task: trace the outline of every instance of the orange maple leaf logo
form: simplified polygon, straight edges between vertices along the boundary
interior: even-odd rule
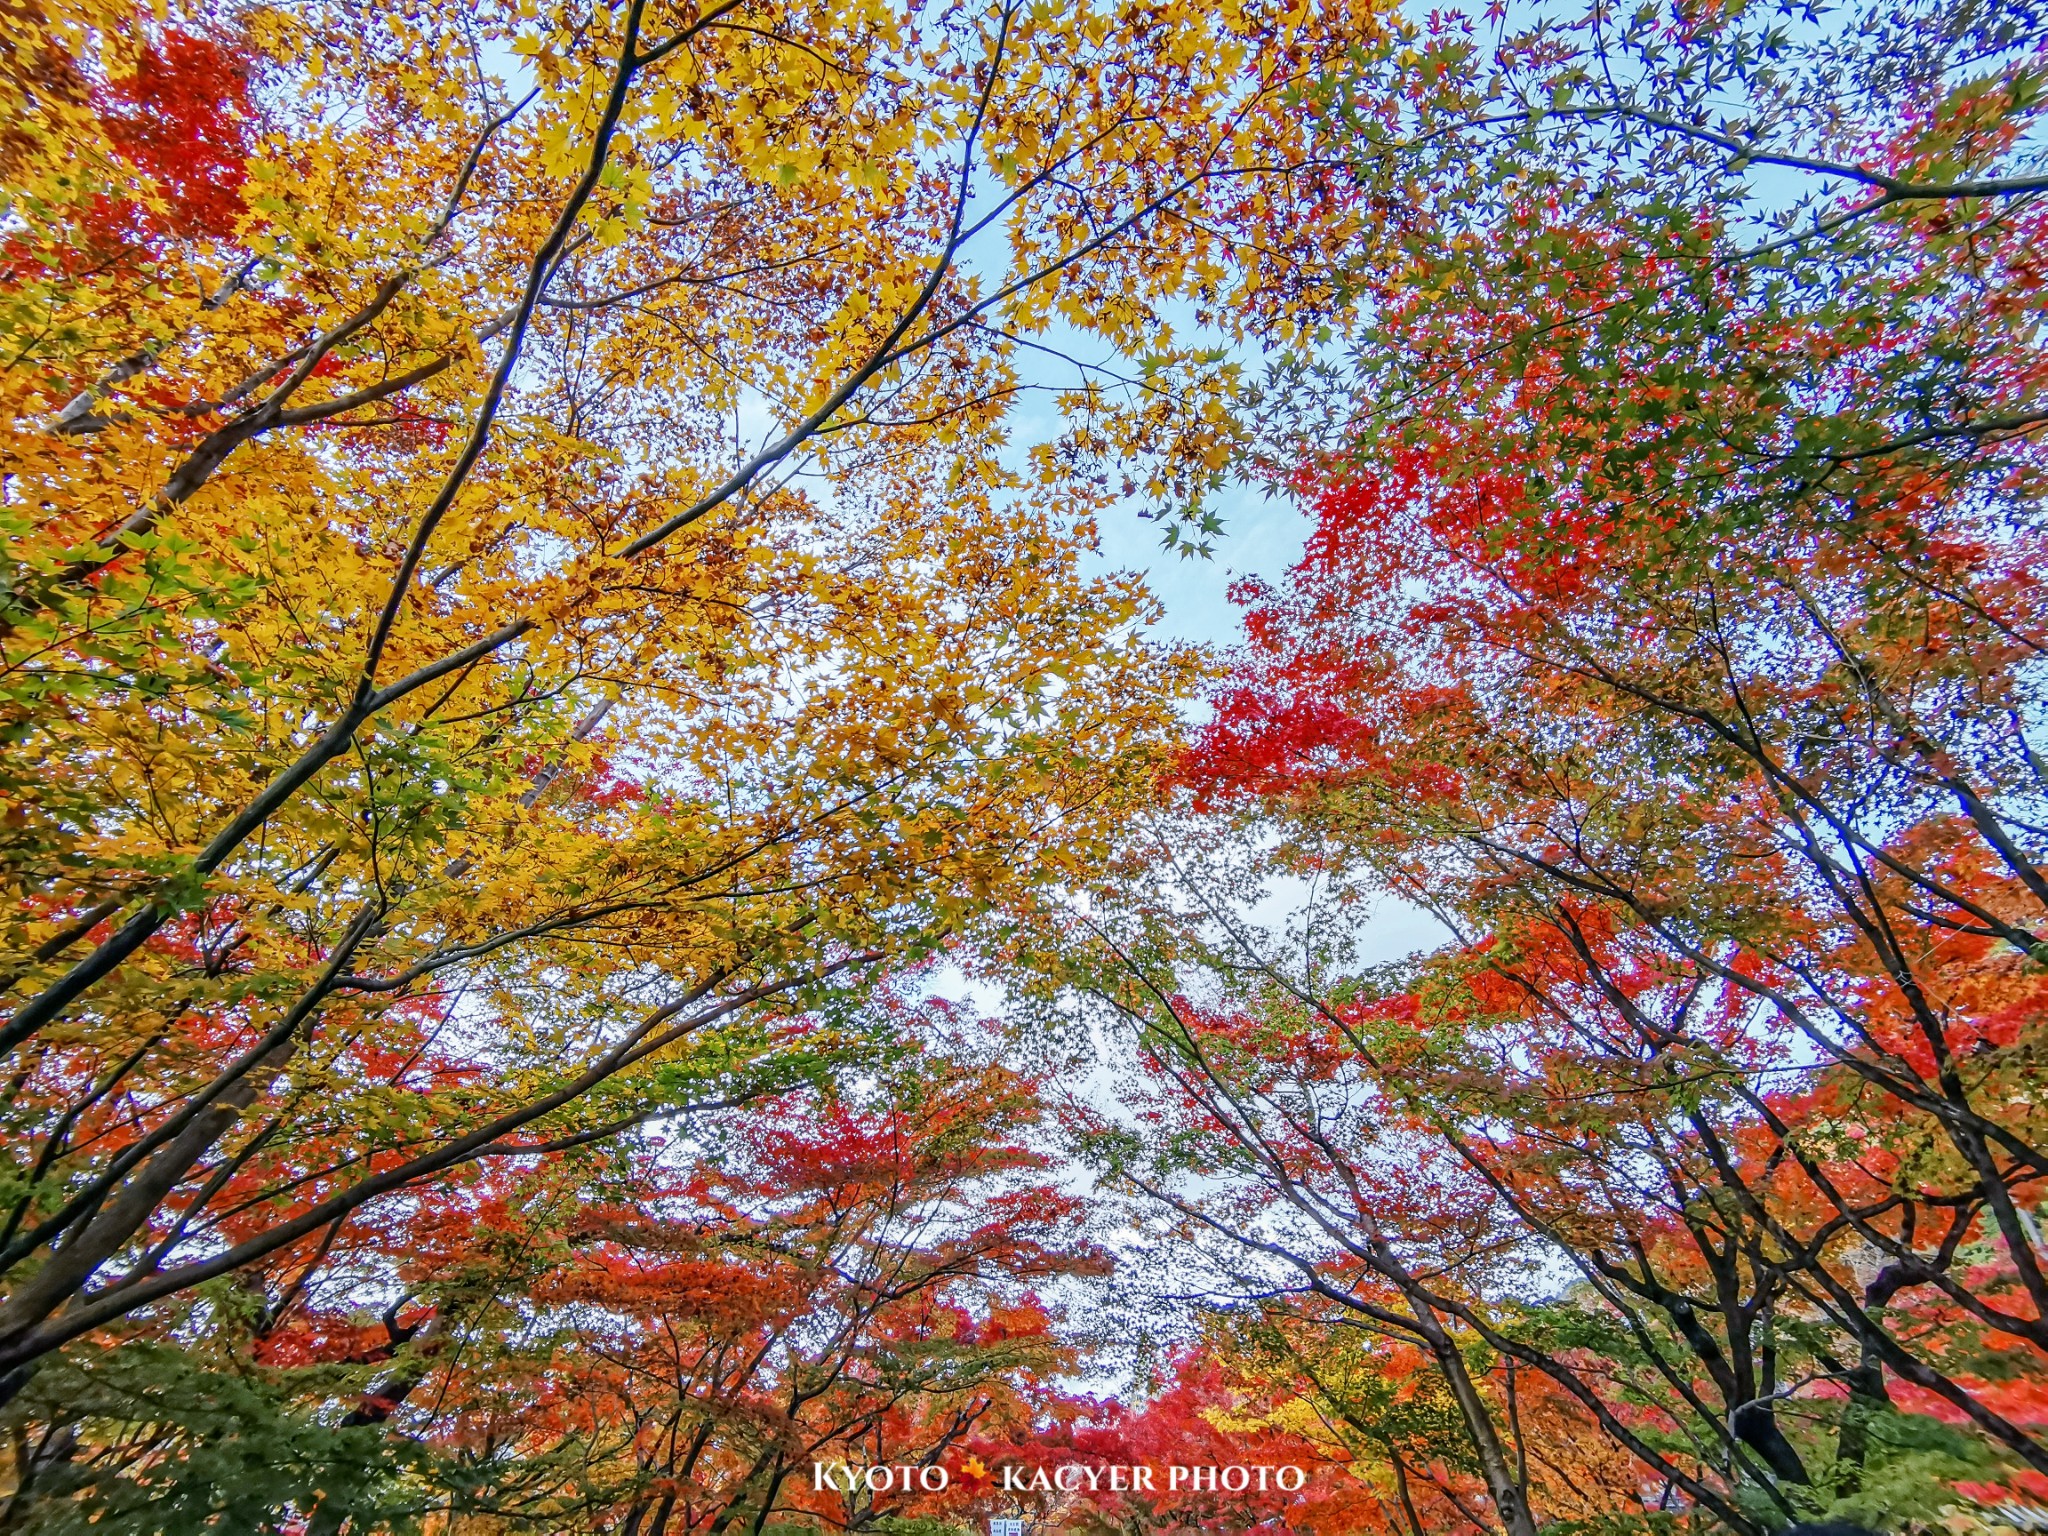
[[[963,1463],[962,1470],[965,1475],[978,1479],[985,1478],[988,1474],[988,1467],[977,1457],[971,1456]]]

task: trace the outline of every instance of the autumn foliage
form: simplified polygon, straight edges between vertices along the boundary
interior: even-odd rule
[[[1901,123],[1880,169],[1831,157],[1825,80],[1780,76],[1815,126],[1803,150],[1776,105],[1728,133],[1639,95],[1560,126],[1557,149],[1644,172],[1635,190],[1546,168],[1479,193],[1468,217],[1412,221],[1398,234],[1411,265],[1369,274],[1372,322],[1344,397],[1349,435],[1286,473],[1316,519],[1304,558],[1281,586],[1245,585],[1246,647],[1182,773],[1198,807],[1269,807],[1294,868],[1354,891],[1375,888],[1437,913],[1453,941],[1399,978],[1286,974],[1262,959],[1259,992],[1290,1024],[1161,1001],[1143,1009],[1166,1103],[1339,1248],[1298,1279],[1367,1327],[1431,1347],[1454,1386],[1495,1518],[1512,1531],[1567,1514],[1591,1481],[1544,1484],[1503,1375],[1513,1370],[1643,1470],[1609,1484],[1602,1512],[1695,1510],[1744,1531],[1827,1512],[1927,1516],[1978,1454],[1978,1487],[2047,1488],[2041,1135],[2032,1064],[2043,1043],[2041,769],[2033,738],[2041,628],[2040,204],[1993,171],[2027,113],[2037,55],[1931,103],[1895,79]],[[1768,159],[1824,180],[1764,235],[1741,166]],[[1642,31],[1628,46],[1676,100],[1713,78]],[[1513,1250],[1564,1269],[1563,1299],[1532,1306],[1498,1268]],[[1555,76],[1556,58],[1505,48],[1492,62],[1495,98]],[[1372,143],[1383,97],[1351,84],[1337,109]],[[1427,41],[1454,80],[1472,48],[1450,23]]]
[[[2025,7],[1933,4],[1777,18],[1741,5],[1409,17],[1365,0],[1130,1],[488,0],[23,0],[0,13],[0,1402],[8,1531],[955,1533],[1004,1517],[1082,1532],[1768,1531],[1821,1515],[1965,1526],[1999,1501],[2048,1497],[2048,1128],[2042,1124],[2048,848],[2041,731],[2046,43]],[[1303,511],[1307,547],[1284,577],[1235,587],[1244,630],[1228,655],[1165,641],[1144,579],[1098,560],[1103,521],[1144,514],[1182,556],[1225,550],[1221,503],[1251,483]],[[1374,948],[1395,913],[1435,924],[1419,952]]]

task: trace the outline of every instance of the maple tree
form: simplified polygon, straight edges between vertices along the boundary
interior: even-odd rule
[[[524,1440],[544,1448],[543,1469],[562,1462],[555,1435],[579,1440],[574,1487],[555,1496],[568,1518],[600,1519],[608,1503],[653,1530],[757,1528],[778,1511],[821,1511],[833,1526],[857,1526],[916,1505],[925,1488],[867,1487],[854,1471],[933,1467],[975,1427],[1029,1424],[1031,1393],[1072,1359],[1030,1287],[1101,1268],[1102,1257],[1074,1234],[1076,1201],[1033,1179],[1046,1160],[1012,1139],[1035,1115],[1030,1084],[995,1066],[967,1067],[916,1054],[896,1063],[898,1086],[873,1108],[838,1102],[797,1106],[775,1123],[756,1120],[673,1191],[643,1177],[624,1187],[631,1204],[616,1210],[586,1204],[562,1236],[578,1257],[546,1277],[535,1297],[560,1322],[529,1375],[493,1373],[450,1418],[449,1433],[503,1456]],[[819,1464],[856,1486],[816,1485]],[[535,1501],[523,1492],[512,1511],[528,1518]]]
[[[418,1478],[473,1476],[438,1451],[393,1483],[387,1431],[427,1387],[461,1319],[546,1307],[476,1215],[551,1189],[560,1222],[568,1168],[874,1069],[873,990],[1097,854],[1172,733],[1193,662],[1143,634],[1154,607],[1135,579],[1087,573],[1095,515],[1128,493],[1199,530],[1235,431],[1221,406],[1238,373],[1208,335],[1281,338],[1300,328],[1302,256],[1345,225],[1292,93],[1375,24],[1370,7],[751,4],[130,5],[54,0],[11,10],[0,35],[6,169],[3,734],[5,1165],[0,1175],[0,1371],[19,1520],[218,1518],[416,1520]],[[1050,1325],[966,1319],[931,1296],[916,1327],[951,1330],[1013,1396]],[[647,1477],[602,1423],[529,1424],[537,1491],[579,1454],[615,1456],[615,1491]],[[1071,355],[1057,437],[1013,448],[1033,347]],[[178,1345],[246,1312],[234,1391],[197,1392]],[[447,1297],[408,1298],[404,1275],[466,1239]],[[515,1371],[562,1371],[598,1405],[594,1357],[535,1363],[485,1327]],[[740,1481],[692,1497],[763,1519],[777,1496]],[[937,1395],[915,1393],[889,1434],[942,1434]],[[816,1293],[782,1330],[817,1328],[836,1301]],[[193,1505],[164,1498],[164,1467],[182,1456]],[[264,1372],[291,1366],[317,1385],[273,1390]],[[786,1210],[762,1229],[823,1242]],[[616,1387],[603,1412],[656,1412]],[[74,1478],[91,1498],[25,1498]]]
[[[0,16],[0,316],[8,428],[1,466],[0,1363],[12,1527],[668,1530],[947,1529],[1010,1507],[978,1473],[937,1489],[809,1484],[805,1465],[1313,1463],[1308,1490],[1071,1490],[1032,1508],[1107,1529],[1534,1530],[1547,1521],[1764,1530],[1819,1510],[1931,1513],[1949,1484],[2048,1487],[2039,1069],[2045,877],[2039,722],[2044,43],[2018,6],[1400,16],[1361,1],[812,6],[807,0],[322,0],[304,5],[33,0]],[[1208,548],[1227,471],[1246,464],[1312,507],[1315,537],[1283,584],[1246,587],[1247,643],[1192,748],[1176,748],[1203,659],[1149,638],[1158,609],[1135,578],[1090,574],[1095,520],[1138,502],[1186,552]],[[1121,1201],[1212,1312],[1133,1407],[1075,1393],[1083,1337],[1047,1297],[1105,1267],[1082,1227]],[[1061,1106],[1102,1184],[1084,1204],[1043,1163],[1034,1060],[1080,1003],[1131,1051],[1129,1102]],[[941,953],[1034,998],[1002,1068],[902,991]],[[1382,972],[1355,964],[1361,898],[1391,891],[1438,914],[1450,947]],[[1292,933],[1243,920],[1276,870],[1318,897]]]
[[[112,1373],[61,1366],[29,1387],[68,1446],[15,1501],[14,1518],[54,1528],[83,1492],[98,1522],[162,1521],[168,1504],[196,1523],[225,1512],[254,1526],[298,1508],[309,1532],[369,1528],[444,1511],[471,1529],[751,1530],[773,1514],[835,1507],[839,1490],[813,1488],[813,1465],[930,1466],[970,1430],[1029,1425],[1033,1394],[1072,1359],[1031,1287],[1100,1268],[1101,1256],[1072,1235],[1074,1201],[1033,1180],[1046,1158],[1009,1139],[1036,1115],[1030,1083],[1007,1071],[900,1040],[890,1054],[896,1084],[862,1103],[808,1086],[778,1099],[774,1117],[752,1114],[681,1140],[636,1138],[434,1185],[413,1208],[358,1225],[308,1263],[250,1266],[188,1347],[186,1367],[153,1381],[147,1353]],[[392,1296],[379,1321],[360,1310],[366,1275],[384,1272]],[[919,1498],[857,1491],[848,1500],[871,1518]],[[264,1471],[237,1483],[222,1472],[239,1464]]]
[[[2040,401],[2040,35],[2011,14],[1931,7],[1870,17],[1683,8],[1529,26],[1437,13],[1331,84],[1322,103],[1353,151],[1372,230],[1349,267],[1358,339],[1273,374],[1265,461],[1315,513],[1307,555],[1278,587],[1247,583],[1247,646],[1183,772],[1198,805],[1243,820],[1239,853],[1205,868],[1200,827],[1170,821],[1064,931],[1095,951],[1082,984],[1129,1028],[1142,1122],[1087,1127],[1103,1169],[1168,1213],[1178,1241],[1219,1240],[1210,1284],[1419,1351],[1454,1401],[1482,1524],[1524,1532],[1591,1489],[1614,1520],[1674,1511],[1748,1531],[1822,1511],[1929,1516],[1954,1482],[2042,1486],[2041,1145],[2034,1060],[2041,1026]],[[1394,893],[1440,917],[1452,945],[1393,974],[1358,974],[1348,902]],[[1587,1463],[1542,1487],[1507,1386],[1548,1395],[1551,1445],[1604,1437],[1644,1481]],[[1318,898],[1295,932],[1268,935],[1240,919],[1275,866],[1309,881]]]
[[[1073,1527],[1113,1531],[1338,1532],[1399,1530],[1388,1501],[1399,1494],[1374,1487],[1358,1451],[1371,1434],[1360,1408],[1371,1393],[1355,1391],[1361,1382],[1303,1373],[1268,1319],[1225,1315],[1208,1316],[1199,1337],[1174,1354],[1135,1409],[1113,1402],[1041,1434],[1038,1454],[1068,1464],[1164,1468],[1155,1490],[1118,1492],[1106,1476],[1080,1488],[1064,1520]],[[1179,1486],[1174,1486],[1174,1466],[1184,1469]],[[1211,1473],[1198,1483],[1197,1468]]]
[[[248,1265],[313,1252],[378,1200],[485,1160],[523,1159],[757,1098],[828,1072],[837,1039],[790,1034],[790,1013],[959,936],[1007,892],[1086,861],[1170,720],[1189,665],[1138,634],[1148,602],[1132,580],[1084,576],[1081,561],[1112,470],[1196,520],[1228,446],[1215,402],[1234,370],[1164,325],[1171,303],[1238,335],[1289,333],[1299,293],[1223,253],[1253,230],[1278,262],[1342,225],[1288,93],[1373,22],[1369,11],[1165,8],[435,5],[134,8],[61,0],[8,20],[6,650],[8,1186],[0,1251],[0,1396],[19,1391],[50,1353],[149,1307],[172,1326],[188,1291]],[[1074,430],[1016,463],[1004,456],[1021,350],[1053,323],[1148,360],[1143,382],[1085,360],[1062,400]]]
[[[1278,1379],[1352,1429],[1357,1474],[1426,1510],[1413,1529],[1493,1529],[1519,1506],[1531,1519],[1609,1519],[1697,1508],[1718,1528],[1757,1529],[1821,1509],[1934,1515],[1954,1482],[1993,1484],[2016,1468],[1952,1428],[1974,1418],[1956,1398],[2024,1432],[2039,1422],[2039,1380],[2022,1343],[1969,1311],[2011,1305],[2019,1287],[1976,1203],[1939,1181],[1926,1130],[1835,1074],[1776,1055],[1721,1024],[1742,1010],[1636,959],[1621,980],[1575,955],[1569,922],[1494,931],[1440,954],[1361,975],[1347,968],[1361,918],[1338,906],[1291,934],[1267,934],[1233,915],[1231,868],[1198,858],[1199,832],[1173,827],[1176,884],[1121,910],[1099,901],[1069,942],[1094,946],[1097,963],[1064,971],[1127,1025],[1136,1053],[1123,1122],[1077,1105],[1083,1141],[1106,1180],[1162,1214],[1144,1225],[1166,1288],[1233,1299],[1259,1316]],[[1693,1012],[1679,1038],[1650,1049],[1639,1029],[1684,999]],[[1918,1272],[1896,1257],[1917,1236],[1930,1261]],[[1939,1295],[1914,1292],[1939,1265],[1953,1266]],[[1892,1240],[1891,1253],[1864,1246],[1859,1220]],[[1265,853],[1255,842],[1235,856],[1258,872]]]

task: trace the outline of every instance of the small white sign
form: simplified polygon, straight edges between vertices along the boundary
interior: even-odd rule
[[[1024,1520],[1015,1518],[992,1518],[989,1527],[989,1536],[1025,1536],[1026,1525]]]

